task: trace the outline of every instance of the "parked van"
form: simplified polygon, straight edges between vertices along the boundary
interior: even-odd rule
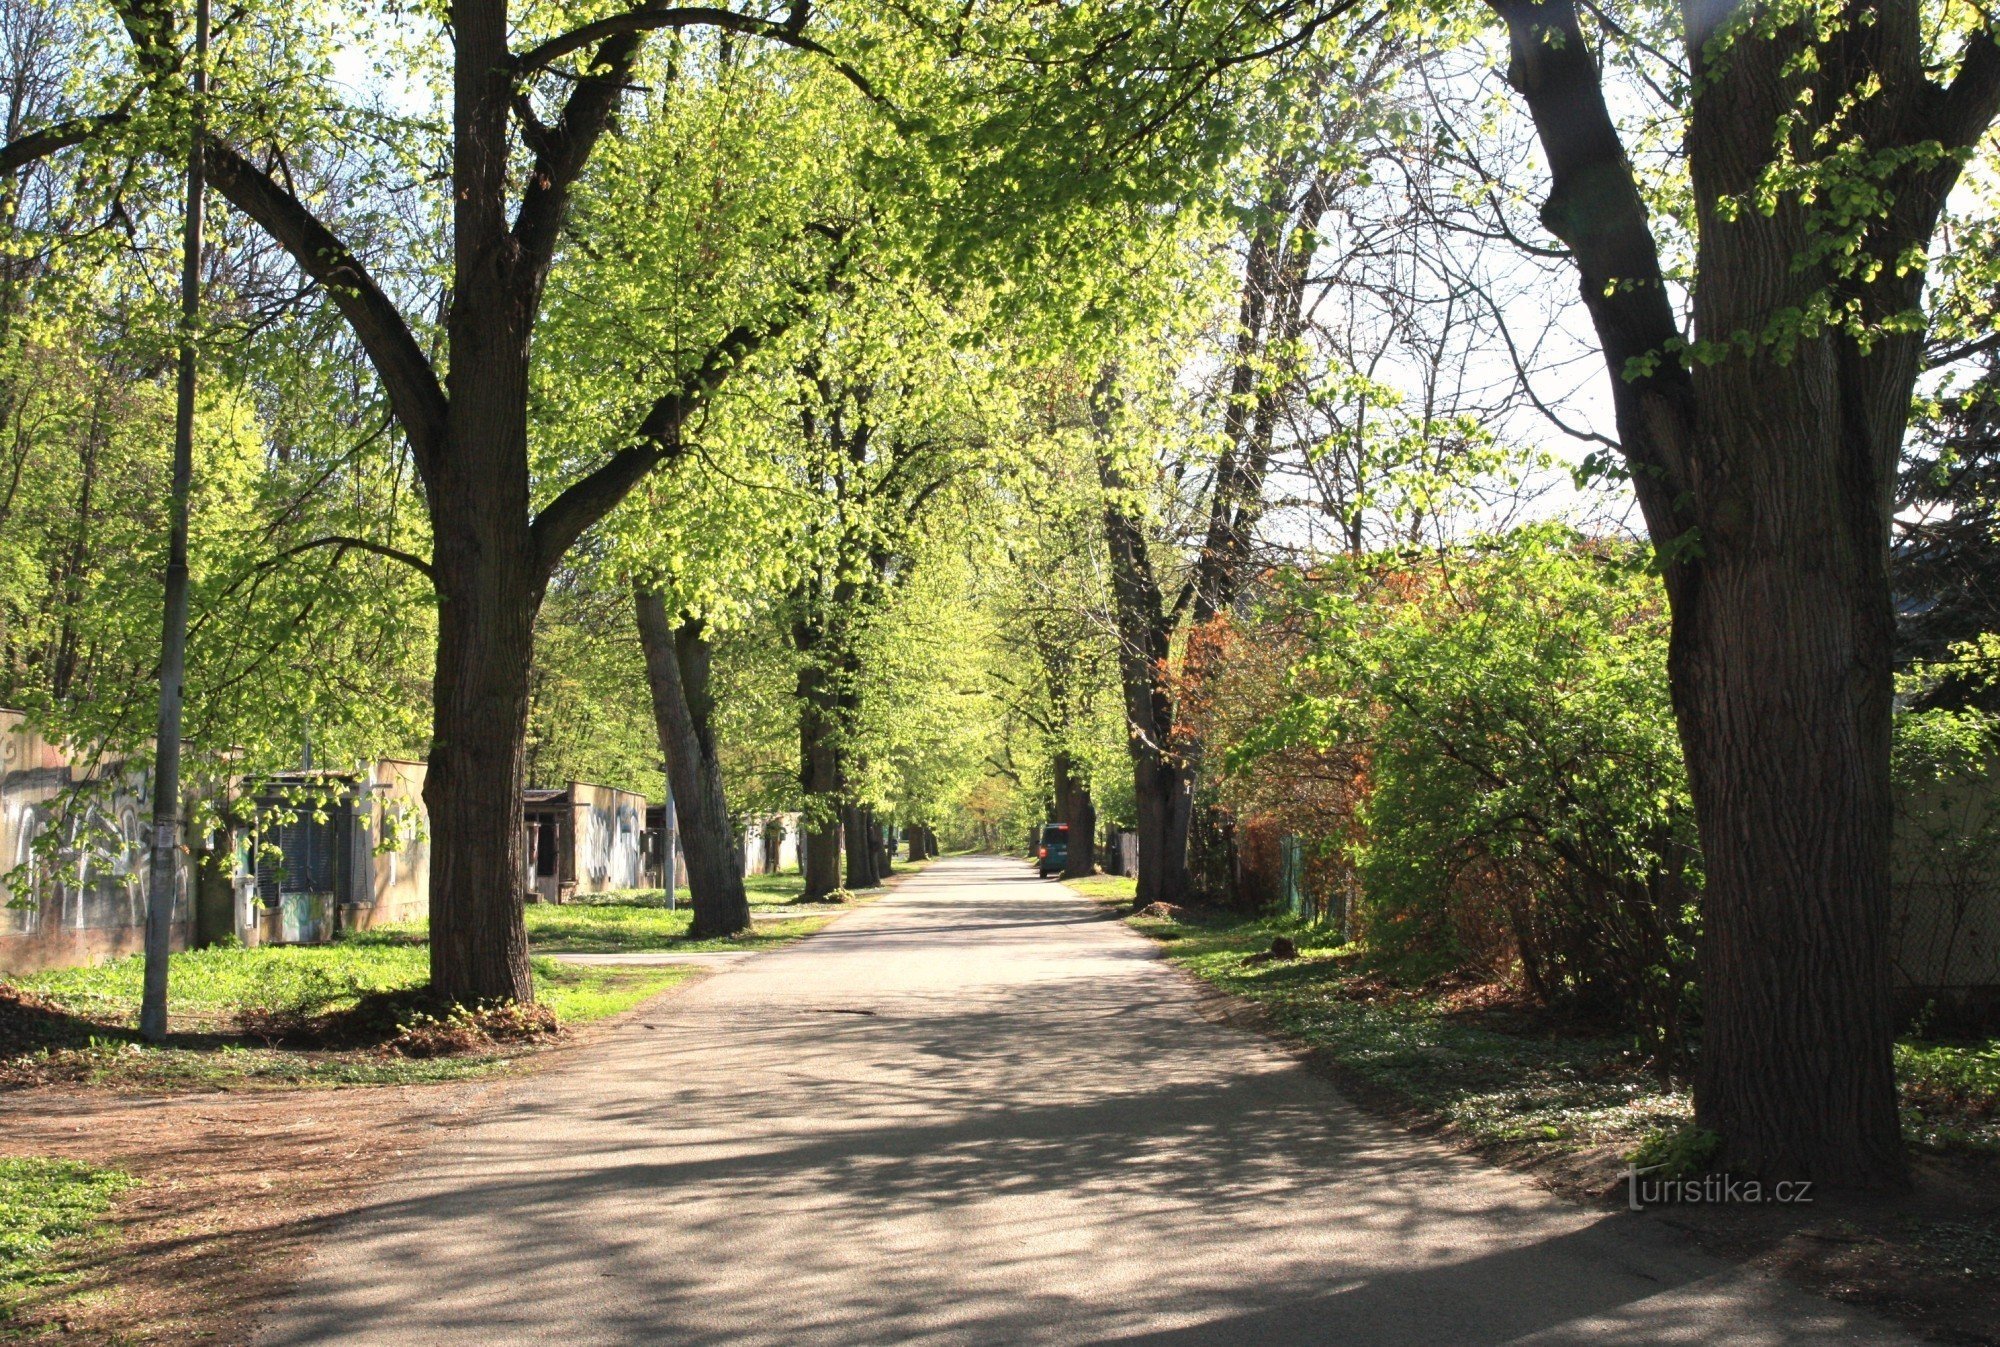
[[[1039,877],[1045,879],[1062,872],[1068,865],[1068,836],[1069,828],[1067,824],[1048,824],[1043,827],[1037,853],[1037,869]]]

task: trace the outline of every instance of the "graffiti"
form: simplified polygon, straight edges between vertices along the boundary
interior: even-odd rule
[[[643,857],[641,838],[644,823],[642,809],[624,800],[611,805],[593,804],[581,810],[581,832],[578,850],[579,871],[589,888],[595,890],[638,887],[642,879]]]
[[[144,927],[148,898],[151,798],[147,777],[125,761],[77,760],[27,727],[19,713],[0,712],[0,896],[0,967],[31,967],[85,961],[134,949]],[[184,865],[175,894],[173,921],[187,920],[190,876]]]

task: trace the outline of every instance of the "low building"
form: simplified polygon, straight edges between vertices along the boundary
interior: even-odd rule
[[[233,928],[246,945],[329,941],[344,932],[428,917],[429,833],[422,795],[427,766],[411,760],[383,759],[364,771],[307,771],[275,774],[255,782],[248,822],[238,835]]]
[[[23,712],[0,709],[0,941],[0,974],[96,963],[135,952],[143,948],[153,810],[149,779],[123,761],[87,759],[45,739],[28,725]],[[173,949],[185,948],[194,934],[188,898],[190,870],[184,865],[171,930]]]
[[[750,821],[744,828],[742,846],[743,872],[746,876],[772,874],[797,869],[799,865],[798,840],[801,816],[796,813]]]
[[[644,795],[594,783],[572,782],[561,788],[528,788],[522,794],[523,834],[531,901],[562,903],[577,895],[646,887],[649,870],[646,843],[648,808]]]

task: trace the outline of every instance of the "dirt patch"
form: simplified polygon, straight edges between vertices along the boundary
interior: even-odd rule
[[[20,1057],[0,1066],[0,1155],[68,1158],[126,1171],[141,1181],[110,1210],[104,1237],[67,1248],[57,1269],[73,1275],[60,1284],[27,1292],[0,1327],[0,1339],[62,1334],[64,1343],[171,1347],[248,1342],[256,1316],[300,1274],[315,1239],[427,1146],[443,1142],[485,1108],[498,1107],[522,1072],[544,1069],[585,1050],[646,1008],[636,1008],[558,1035],[535,1008],[504,1007],[409,1023],[397,1006],[375,1006],[371,1023],[317,1026],[338,1041],[351,1031],[365,1038],[398,1024],[397,1039],[367,1052],[323,1054],[332,1060],[424,1058],[427,1049],[454,1053],[508,1074],[421,1083],[289,1089],[238,1082],[224,1090],[203,1076],[178,1094],[78,1083],[72,1076],[35,1073],[83,1071],[89,1062],[72,1049],[45,1056],[39,1049],[75,1043],[79,1030],[101,1037],[104,1028],[18,994],[0,1008],[0,1031],[12,1032]],[[197,1036],[179,1036],[213,1050],[250,1051]]]
[[[49,1049],[86,1042],[94,1035],[109,1033],[120,1037],[119,1032],[77,1015],[53,1002],[0,981],[0,1063]]]
[[[315,1013],[294,1007],[239,1012],[237,1019],[243,1035],[272,1046],[327,1050],[378,1048],[410,1057],[433,1057],[472,1052],[499,1046],[554,1039],[560,1033],[555,1014],[544,1005],[504,1001],[475,1007],[455,1006],[425,986],[364,993],[353,1006],[327,1013]]]
[[[1809,1206],[1724,1206],[1657,1210],[1652,1218],[1685,1230],[1710,1251],[1741,1258],[1822,1295],[1879,1312],[1940,1343],[2000,1345],[2000,1171],[1988,1156],[1914,1155],[1910,1190],[1886,1197],[1821,1195]]]
[[[32,1292],[7,1328],[20,1334],[61,1333],[65,1342],[96,1344],[146,1343],[167,1346],[247,1342],[254,1316],[298,1274],[309,1242],[337,1216],[359,1204],[366,1190],[455,1126],[502,1084],[489,1082],[451,1085],[143,1097],[57,1087],[22,1090],[0,1098],[0,1154],[66,1157],[124,1170],[142,1181],[111,1210],[107,1238],[70,1250],[63,1265],[75,1279]]]

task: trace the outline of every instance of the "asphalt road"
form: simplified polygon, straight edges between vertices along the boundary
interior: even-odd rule
[[[1358,1113],[1276,1046],[1203,1017],[1196,990],[1137,937],[1062,887],[1037,881],[1016,861],[948,860],[808,940],[730,966],[563,1063],[499,1091],[485,1112],[332,1231],[264,1332],[267,1344],[1164,1344],[1887,1343],[1907,1341],[1870,1320],[1701,1256],[1652,1222],[1574,1208],[1529,1184]]]

